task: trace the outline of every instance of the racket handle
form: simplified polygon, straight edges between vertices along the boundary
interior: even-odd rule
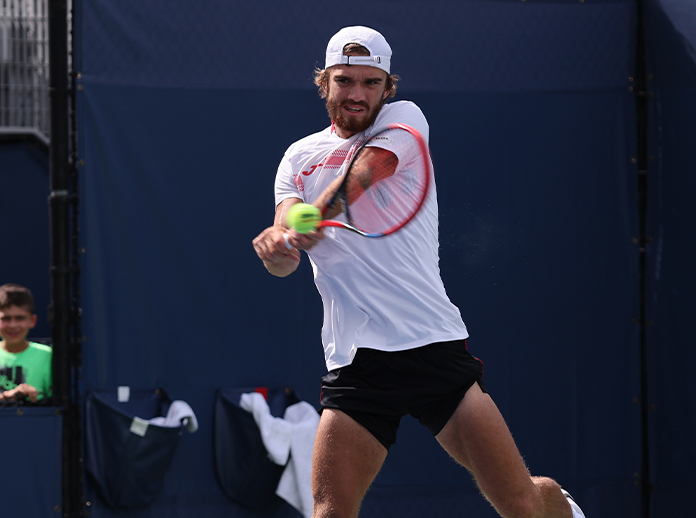
[[[284,232],[283,237],[284,241],[287,248],[288,249],[293,249],[294,247],[290,245],[289,240],[288,234]]]

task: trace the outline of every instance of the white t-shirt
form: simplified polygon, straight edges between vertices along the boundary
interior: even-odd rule
[[[364,347],[386,351],[400,351],[438,342],[467,338],[468,334],[457,307],[449,300],[440,277],[438,249],[438,213],[435,186],[433,181],[426,202],[414,219],[402,229],[393,234],[377,239],[366,238],[344,229],[325,228],[325,238],[308,252],[314,272],[315,283],[323,300],[324,316],[322,337],[327,369],[331,370],[350,364],[358,347]],[[399,101],[384,105],[373,126],[345,140],[339,137],[330,127],[297,141],[288,148],[279,166],[275,183],[276,206],[289,197],[299,198],[308,203],[314,201],[336,177],[343,174],[348,153],[354,143],[391,123],[405,123],[419,130],[427,142],[429,137],[429,127],[420,109],[411,101]]]

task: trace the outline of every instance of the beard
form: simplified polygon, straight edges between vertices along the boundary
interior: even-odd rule
[[[331,99],[329,95],[326,100],[326,107],[328,114],[334,125],[343,130],[355,134],[363,131],[370,127],[375,121],[384,104],[380,102],[377,106],[371,107],[365,102],[354,103],[352,102],[345,102],[341,103]],[[341,108],[346,104],[356,104],[366,109],[362,118],[349,117],[345,117]]]

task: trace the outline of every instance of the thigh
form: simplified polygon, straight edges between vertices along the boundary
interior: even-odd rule
[[[320,518],[326,516],[352,518],[357,517],[361,501],[380,469],[387,454],[387,449],[366,429],[344,413],[336,409],[324,408],[315,439],[312,470],[312,487],[314,499],[314,518]]]
[[[478,385],[474,384],[465,395],[451,418],[436,438],[449,454],[472,473],[482,492],[500,512],[515,506],[522,500],[536,500],[537,489],[530,477],[528,471],[503,418],[490,396],[482,391]]]

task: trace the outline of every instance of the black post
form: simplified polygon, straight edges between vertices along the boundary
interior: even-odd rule
[[[73,199],[70,190],[71,181],[70,144],[70,98],[67,0],[48,0],[49,58],[49,89],[51,108],[50,155],[50,194],[49,199],[51,270],[51,303],[49,314],[52,326],[54,405],[61,408],[63,420],[62,473],[62,517],[80,517],[82,496],[79,442],[74,439],[79,436],[79,415],[77,401],[72,397],[71,326],[71,280],[72,274],[70,246],[71,238],[71,204]]]
[[[650,472],[648,373],[647,332],[648,321],[647,314],[647,246],[650,241],[648,234],[648,186],[647,111],[650,94],[647,89],[644,0],[636,0],[636,48],[635,71],[635,91],[637,134],[638,200],[639,246],[639,319],[640,375],[641,437],[641,476],[642,518],[649,518],[652,486]]]

